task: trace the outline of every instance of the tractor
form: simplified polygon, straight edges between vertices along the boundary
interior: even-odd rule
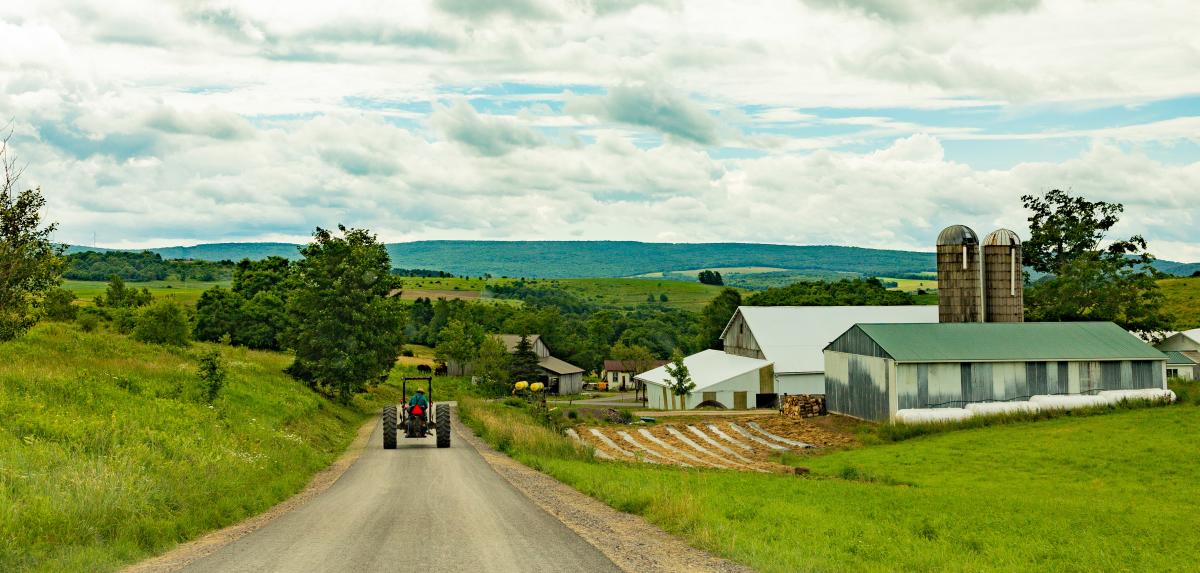
[[[432,377],[404,377],[402,384],[402,396],[407,397],[407,382],[423,380],[428,383],[428,407],[417,405],[409,406],[406,400],[399,408],[395,405],[387,405],[383,410],[383,443],[385,449],[396,449],[398,430],[402,430],[405,438],[426,438],[429,432],[436,432],[436,447],[441,448],[450,447],[451,433],[450,410],[449,404],[433,404]]]

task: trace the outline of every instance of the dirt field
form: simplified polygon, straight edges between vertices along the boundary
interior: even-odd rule
[[[838,448],[853,445],[856,441],[851,425],[841,423],[832,417],[804,420],[789,418],[776,414],[747,414],[739,416],[675,416],[657,424],[595,427],[583,426],[575,428],[573,437],[594,447],[601,459],[764,472],[785,472],[793,469],[780,463],[781,454],[799,454],[819,448]]]

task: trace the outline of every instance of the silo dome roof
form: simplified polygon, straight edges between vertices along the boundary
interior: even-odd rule
[[[987,235],[984,240],[984,245],[989,246],[1021,246],[1021,241],[1018,235],[1013,231],[1006,229],[999,229]]]
[[[968,227],[963,225],[952,225],[941,231],[938,237],[937,246],[954,245],[974,245],[978,244],[978,238],[974,231]]]

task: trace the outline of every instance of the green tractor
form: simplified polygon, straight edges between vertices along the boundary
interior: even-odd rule
[[[430,432],[436,433],[436,444],[438,448],[450,447],[451,435],[450,404],[439,404],[435,406],[432,396],[432,377],[422,377],[412,378],[404,377],[402,384],[402,396],[407,397],[407,380],[423,380],[427,382],[429,391],[424,405],[407,401],[399,408],[395,405],[386,406],[383,410],[383,444],[385,449],[396,449],[398,430],[403,430],[405,438],[426,438]],[[419,388],[417,393],[424,393]]]

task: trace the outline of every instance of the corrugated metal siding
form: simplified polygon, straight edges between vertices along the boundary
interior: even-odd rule
[[[826,386],[827,406],[830,411],[873,421],[885,421],[890,418],[891,410],[889,406],[888,375],[888,359],[826,351]]]
[[[828,345],[829,350],[851,354],[877,357],[890,358],[883,348],[870,337],[866,335],[860,327],[856,324]]]

